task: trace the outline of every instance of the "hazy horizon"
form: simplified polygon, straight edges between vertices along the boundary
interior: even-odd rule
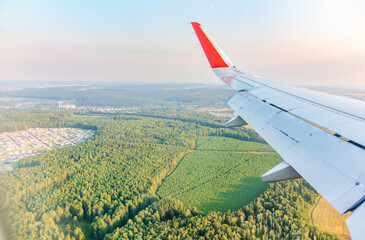
[[[195,1],[191,0],[182,2],[158,1],[138,1],[125,3],[117,1],[100,2],[96,1],[43,1],[5,0],[0,3],[0,32],[3,37],[0,40],[0,81],[95,82],[190,83],[219,84],[217,78],[212,72],[189,23],[194,20],[200,22],[208,33],[212,36],[233,62],[244,72],[271,80],[293,85],[310,86],[364,86],[365,72],[365,14],[365,3],[359,0],[346,1],[334,0],[295,2],[288,0],[282,0],[274,2],[266,0],[254,1]]]

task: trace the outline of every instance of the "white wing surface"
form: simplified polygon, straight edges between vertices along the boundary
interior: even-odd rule
[[[244,73],[237,69],[203,29],[199,23],[193,22],[192,25],[213,70],[217,76],[238,92],[228,103],[234,111],[236,117],[227,123],[229,127],[242,125],[247,123],[271,145],[281,156],[285,161],[262,176],[263,181],[277,181],[303,177],[341,214],[351,211],[352,213],[346,221],[353,239],[364,239],[365,231],[365,102],[289,86],[257,78]]]

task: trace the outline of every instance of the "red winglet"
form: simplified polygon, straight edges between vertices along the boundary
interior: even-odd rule
[[[208,60],[212,68],[228,67],[228,66],[218,52],[201,28],[199,23],[195,22],[191,22],[191,23],[198,38]]]

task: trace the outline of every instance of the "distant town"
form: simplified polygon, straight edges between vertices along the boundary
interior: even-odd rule
[[[13,170],[13,164],[20,159],[44,152],[48,150],[56,150],[60,148],[77,144],[86,140],[92,136],[95,132],[91,130],[87,130],[74,128],[31,128],[26,131],[20,131],[9,133],[4,133],[0,134],[0,171]]]
[[[42,100],[39,101],[35,99],[28,99],[8,98],[4,98],[0,97],[0,109],[38,109],[56,111],[71,111],[77,113],[93,112],[96,113],[135,113],[145,109],[150,109],[150,107],[133,107],[135,106],[128,107],[118,106],[120,107],[100,106],[79,106],[75,104],[67,102],[51,100],[46,101]]]
[[[214,108],[202,108],[198,111],[205,112],[206,112],[213,116],[217,117],[221,119],[226,120],[230,119],[234,116],[231,108],[220,108],[222,109]]]

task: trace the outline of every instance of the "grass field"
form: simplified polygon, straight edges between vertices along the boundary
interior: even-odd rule
[[[314,223],[314,225],[318,227],[322,230],[330,232],[335,234],[340,237],[344,239],[351,239],[349,231],[345,222],[345,220],[349,215],[350,213],[346,214],[342,216],[323,198],[321,198],[318,203],[315,207],[312,214],[312,219]]]
[[[91,230],[91,226],[90,222],[84,221],[86,220],[82,220],[77,222],[76,226],[82,229],[82,231],[85,235],[85,239],[92,239],[91,232],[92,232]]]
[[[236,210],[249,203],[258,196],[268,187],[268,183],[263,183],[260,176],[278,163],[282,161],[278,154],[274,153],[271,147],[265,144],[255,143],[220,137],[198,137],[196,150],[186,155],[171,175],[165,181],[158,191],[158,194],[163,197],[170,196],[180,200],[186,205],[197,208],[205,212],[214,210],[224,212],[230,210]]]

